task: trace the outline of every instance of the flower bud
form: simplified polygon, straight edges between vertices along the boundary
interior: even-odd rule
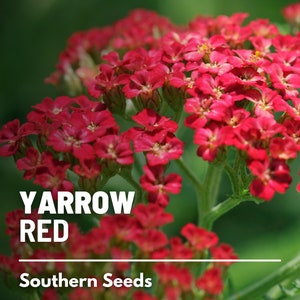
[[[170,85],[164,85],[163,90],[163,95],[168,104],[174,112],[182,111],[184,102],[184,91],[181,89],[176,88]]]
[[[139,111],[141,111],[145,108],[150,108],[158,112],[160,109],[162,101],[161,97],[158,91],[156,90],[149,94],[141,94],[137,96],[135,104],[136,104]]]
[[[123,115],[125,111],[126,105],[126,99],[120,88],[121,87],[117,87],[110,89],[108,92],[103,94],[103,100],[109,110],[113,113],[120,114],[118,115]]]

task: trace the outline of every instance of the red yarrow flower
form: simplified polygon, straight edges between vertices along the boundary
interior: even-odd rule
[[[163,206],[167,205],[169,201],[169,193],[177,194],[180,192],[182,179],[178,174],[172,173],[164,177],[164,172],[165,168],[163,165],[149,166],[145,165],[144,168],[145,175],[141,177],[140,181],[142,188],[148,191],[148,198],[150,202],[153,202]]]
[[[52,146],[53,149],[58,152],[69,152],[73,154],[76,158],[81,159],[90,159],[94,158],[94,149],[89,143],[95,139],[89,132],[70,124],[65,124],[67,125],[63,125],[61,129],[58,129],[52,132],[48,138],[47,145]]]
[[[42,296],[41,300],[59,300],[59,295],[57,291],[53,288],[48,288],[44,290]]]
[[[169,291],[170,293],[174,292],[178,295],[180,295],[183,290],[183,292],[188,291],[190,291],[193,278],[191,273],[189,269],[188,268],[175,266],[174,264],[158,263],[154,266],[155,273],[156,272],[157,273],[159,277],[159,281],[165,288],[169,287],[172,288],[175,286],[177,287],[176,291]],[[174,299],[172,298],[166,298],[169,299]]]
[[[79,287],[75,287],[77,288],[72,289],[72,291],[68,293],[68,299],[72,300],[76,300],[80,299],[85,300],[92,300],[93,298],[93,290],[92,288],[88,289]],[[101,284],[100,285],[101,287]]]
[[[189,243],[195,250],[199,251],[203,250],[208,249],[214,246],[218,243],[218,238],[216,234],[212,232],[206,230],[206,229],[198,227],[191,223],[187,223],[181,230],[181,234],[187,239]]]
[[[102,218],[100,222],[100,228],[102,228],[106,231],[109,236],[117,241],[132,241],[133,237],[141,230],[141,227],[139,223],[129,215],[122,214],[120,215],[107,215]]]
[[[177,130],[178,126],[178,124],[174,121],[164,116],[161,116],[158,114],[152,109],[145,109],[140,112],[131,118],[136,122],[143,127],[139,128],[141,127],[135,127],[133,128],[134,132],[134,134],[138,134],[143,132],[152,133],[157,132],[163,130],[169,132],[173,132],[173,133]]]
[[[217,259],[232,260],[238,259],[238,257],[235,253],[233,249],[230,245],[226,244],[220,244],[220,245],[213,247],[210,250],[211,254],[213,259]],[[228,266],[232,264],[233,262],[226,261],[224,262],[218,262],[218,264]]]
[[[229,62],[228,64],[228,55],[217,51],[213,51],[210,55],[210,57],[209,62],[201,62],[199,66],[197,65],[199,64],[193,64],[189,63],[187,66],[187,70],[193,69],[196,67],[199,73],[208,73],[217,75],[221,75],[226,73],[233,69],[233,64],[232,66]]]
[[[183,152],[183,142],[177,138],[171,133],[166,134],[165,132],[159,132],[154,135],[148,135],[138,136],[134,141],[134,147],[136,152],[146,152],[147,161],[150,166],[161,165],[165,165],[171,160],[180,158]]]
[[[199,61],[204,58],[205,60],[209,60],[209,56],[213,50],[215,50],[225,45],[226,43],[225,38],[220,35],[215,35],[208,39],[203,39],[199,37],[196,37],[191,40],[186,47],[185,50],[184,58],[188,61]]]
[[[152,95],[155,90],[163,86],[165,79],[166,72],[165,68],[161,66],[156,67],[151,70],[146,70],[144,69],[136,72],[129,77],[129,82],[124,85],[123,91],[126,97],[130,99],[136,97],[140,95],[147,99],[149,99]]]
[[[73,183],[66,178],[66,173],[70,166],[70,164],[60,161],[53,159],[49,153],[46,158],[47,160],[47,169],[43,169],[43,172],[39,172],[36,176],[34,182],[35,183],[40,185],[44,188],[50,188],[53,196],[55,199],[58,191],[73,191]]]
[[[284,160],[276,159],[271,159],[267,158],[262,161],[256,160],[252,160],[247,166],[255,177],[250,186],[250,192],[255,196],[263,199],[267,201],[272,199],[275,193],[275,192],[284,193],[289,186],[292,180],[289,167]]]
[[[201,277],[197,279],[196,284],[197,287],[212,295],[216,295],[220,294],[223,290],[223,284],[222,273],[220,269],[216,267],[212,267],[204,272],[204,273]]]
[[[19,262],[20,256],[15,254],[12,256],[8,257],[1,254],[0,255],[0,269],[8,273],[9,274],[13,274],[17,279],[22,273],[26,272],[27,269],[24,264],[22,264]]]
[[[287,97],[296,97],[300,94],[299,93],[297,89],[300,88],[300,75],[290,72],[284,72],[282,67],[278,64],[273,64],[269,66],[271,67],[266,68],[266,72],[270,73],[270,78],[274,88],[278,89]]]
[[[58,271],[63,272],[67,271],[65,267],[67,265],[63,262],[57,262],[53,263],[45,262],[41,262],[37,264],[33,262],[28,262],[27,267],[29,267],[31,275],[35,275],[43,273],[46,269],[53,272]],[[40,248],[33,250],[33,252],[29,257],[29,259],[56,259],[54,258],[61,259],[65,259],[67,254],[60,250],[61,251],[49,251],[49,249],[38,249]]]
[[[20,232],[20,220],[23,219],[28,219],[33,220],[35,224],[39,218],[37,211],[38,210],[34,210],[31,214],[27,215],[27,213],[25,216],[24,210],[20,209],[19,209],[8,212],[9,213],[6,214],[5,221],[7,228],[5,232],[9,235],[14,236],[19,236]]]
[[[34,125],[31,123],[26,123],[22,125],[20,125],[20,121],[17,119],[14,120],[9,122],[3,126],[0,132],[0,156],[10,156],[15,154],[18,150],[25,142],[25,137],[32,134],[35,134],[36,132]]]
[[[192,98],[188,98],[185,103],[184,106],[186,112],[192,114],[188,116],[187,116],[184,122],[186,126],[194,129],[203,127],[209,120],[209,115],[212,111],[211,107],[215,102],[213,98],[211,97],[201,96],[197,96]]]
[[[225,127],[211,126],[208,128],[200,128],[196,130],[194,138],[195,144],[199,145],[197,151],[197,155],[208,161],[213,161],[215,158],[219,149],[223,144],[226,139],[227,135],[227,131]]]
[[[163,208],[157,204],[153,203],[148,203],[150,204],[139,204],[133,208],[132,212],[133,214],[139,222],[144,228],[153,228],[162,226],[173,221],[174,217],[171,213],[165,212]]]
[[[76,233],[73,239],[73,245],[75,252],[78,248],[79,249],[79,253],[72,253],[74,257],[84,255],[89,255],[90,251],[96,255],[100,255],[106,253],[110,248],[109,244],[110,242],[111,237],[111,233],[108,228],[102,226],[100,227],[93,227],[86,235],[82,236],[79,235],[79,238],[76,238]],[[78,243],[77,248],[76,247],[76,243],[77,245]],[[80,242],[77,241],[79,240]]]
[[[74,112],[69,122],[88,134],[90,142],[98,138],[102,137],[107,134],[115,134],[119,132],[119,127],[110,111],[104,110],[95,112],[91,111],[79,112]]]
[[[137,291],[135,292],[134,292],[133,296],[133,300],[157,300],[157,298],[143,291]]]
[[[174,237],[170,239],[171,252],[171,256],[174,258],[183,259],[192,259],[193,257],[193,253],[192,249],[188,246],[184,244],[183,244],[182,240],[178,237]]]
[[[44,167],[44,168],[48,168],[47,167],[43,162],[46,155],[47,157],[47,152],[43,152],[41,155],[38,150],[32,147],[31,147],[27,149],[26,156],[25,156],[21,158],[16,161],[17,168],[20,170],[24,170],[24,179],[28,180],[33,178],[38,171],[39,170]]]
[[[75,173],[82,177],[84,177],[90,179],[98,177],[101,171],[101,166],[97,161],[96,159],[82,159],[84,160],[80,160],[78,165],[74,165],[73,170]]]
[[[122,165],[128,165],[134,163],[133,152],[130,146],[129,140],[123,135],[120,136],[116,135],[106,135],[97,141],[94,146],[95,151],[97,156],[102,159],[108,160],[112,160]]]
[[[139,247],[142,252],[150,253],[163,247],[167,245],[168,241],[168,240],[165,234],[159,230],[155,229],[144,229],[136,232],[133,237],[133,242]]]
[[[42,102],[34,106],[34,108],[37,113],[45,115],[46,119],[50,121],[58,119],[63,120],[69,113],[69,108],[73,100],[72,98],[65,96],[61,96],[54,99],[48,98],[44,98]]]
[[[124,80],[124,74],[121,76],[117,74],[114,68],[109,65],[105,64],[101,64],[99,68],[100,73],[96,76],[95,85],[95,89],[99,91],[99,95],[102,94],[110,92],[111,90],[119,87],[121,83],[122,80]]]
[[[296,24],[299,25],[300,23],[300,3],[293,3],[295,4],[291,4],[284,8],[282,11],[284,17],[288,22],[292,24]]]
[[[111,255],[112,259],[128,259],[132,258],[132,253],[128,250],[126,249],[122,249],[117,247],[113,247],[110,252],[111,252]],[[129,269],[130,267],[130,263],[125,261],[126,262],[115,262],[114,265],[115,269],[119,271],[125,271]]]

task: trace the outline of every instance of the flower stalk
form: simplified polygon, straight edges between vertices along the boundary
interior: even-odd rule
[[[295,278],[299,277],[300,271],[300,252],[297,256],[274,272],[260,280],[233,295],[226,298],[226,300],[249,300],[258,299],[267,293],[269,289],[279,284],[286,279]]]

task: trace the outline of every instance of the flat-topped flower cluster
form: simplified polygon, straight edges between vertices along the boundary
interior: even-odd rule
[[[247,14],[240,13],[230,16],[198,17],[185,27],[179,27],[153,12],[138,9],[112,26],[75,33],[68,41],[67,47],[60,56],[56,71],[46,81],[55,85],[65,94],[54,99],[46,98],[27,115],[27,122],[21,125],[18,119],[5,124],[0,132],[0,156],[14,156],[18,170],[24,171],[24,178],[52,191],[54,198],[58,191],[80,189],[92,192],[103,188],[110,178],[119,175],[127,180],[138,192],[132,216],[103,216],[98,225],[85,234],[81,233],[76,224],[70,227],[70,238],[65,245],[43,245],[21,244],[17,242],[18,221],[22,216],[21,210],[8,214],[7,221],[14,254],[12,258],[2,258],[1,267],[17,275],[25,269],[39,275],[60,270],[77,274],[73,265],[36,265],[15,263],[18,257],[48,257],[75,258],[100,257],[123,258],[205,258],[209,254],[214,258],[236,258],[232,248],[225,244],[218,245],[218,238],[213,232],[189,223],[182,228],[181,233],[185,241],[178,237],[168,238],[160,227],[174,220],[172,215],[163,210],[168,206],[170,194],[180,193],[184,175],[197,184],[197,178],[183,167],[184,174],[168,172],[170,164],[183,161],[184,143],[177,129],[185,125],[193,131],[197,157],[225,169],[231,181],[233,196],[250,195],[265,200],[271,200],[276,192],[284,194],[292,180],[289,167],[290,161],[296,158],[300,149],[300,35],[284,35],[267,20],[255,20],[243,26]],[[193,273],[184,263],[140,265],[158,276],[160,286],[152,292],[132,291],[132,299],[219,299],[228,264],[209,264]],[[96,295],[105,295],[106,299],[124,299],[127,290],[104,290],[74,291],[69,293],[70,299],[95,299]],[[102,270],[113,270],[121,276],[133,268],[129,263],[119,264],[106,264]],[[44,292],[43,299],[58,298],[57,292],[51,289]],[[90,264],[82,270],[90,276],[100,271]],[[197,189],[204,195],[213,188],[203,186]],[[214,198],[208,210],[217,204]],[[233,154],[236,162],[229,161]],[[35,213],[33,219],[39,218]]]
[[[172,111],[177,115],[184,109],[187,114],[184,124],[194,130],[194,142],[198,146],[197,155],[208,161],[213,161],[229,147],[234,147],[244,154],[253,177],[250,189],[253,195],[269,201],[276,192],[285,192],[291,181],[287,162],[296,157],[299,150],[299,137],[300,133],[299,112],[300,67],[299,56],[300,36],[280,35],[277,28],[266,20],[256,20],[242,27],[246,14],[236,14],[230,17],[220,16],[216,18],[200,17],[191,22],[187,28],[177,28],[168,21],[152,12],[137,10],[111,27],[91,30],[74,34],[69,40],[67,49],[61,54],[57,69],[48,80],[78,97],[71,99],[65,96],[52,100],[47,98],[28,115],[28,122],[20,126],[19,121],[15,120],[5,125],[1,132],[1,156],[12,155],[23,149],[22,144],[26,144],[28,135],[37,135],[40,142],[47,148],[70,155],[80,161],[79,165],[73,163],[72,167],[77,173],[89,171],[99,176],[101,166],[96,160],[112,161],[122,165],[133,164],[133,152],[145,152],[147,159],[146,173],[159,173],[158,169],[167,164],[170,159],[178,159],[183,152],[183,144],[174,134],[178,126]],[[111,113],[131,118],[140,126],[121,133]],[[26,156],[37,159],[37,153],[31,148]],[[68,168],[60,162],[58,168],[61,175]],[[93,101],[79,95],[86,92]],[[48,183],[38,179],[38,183],[45,187]],[[21,169],[25,169],[24,160],[19,163]],[[174,120],[166,120],[165,114]],[[132,140],[135,147],[129,146]],[[94,175],[82,174],[89,177]]]

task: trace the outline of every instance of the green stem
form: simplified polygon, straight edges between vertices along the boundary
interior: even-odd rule
[[[142,176],[143,172],[143,167],[142,156],[141,158],[142,153],[135,153],[134,168],[135,166],[134,170],[137,172],[138,176]]]
[[[178,123],[180,122],[178,121],[180,121],[183,110],[182,108],[177,111],[176,112],[174,117],[174,121]]]
[[[119,174],[123,179],[124,179],[134,188],[135,188],[136,193],[136,197],[138,202],[139,203],[143,202],[143,191],[139,183],[137,182],[136,182],[131,173],[131,171],[124,171]]]
[[[98,183],[96,183],[96,189],[98,190],[102,190],[102,189],[109,180],[111,177],[107,176],[104,177],[100,179]]]
[[[241,186],[240,188],[238,177],[236,171],[237,169],[232,168],[230,165],[227,164],[226,163],[224,168],[227,174],[231,184],[233,195],[239,195],[240,191]]]
[[[160,110],[160,115],[166,115],[167,111],[169,107],[166,101],[164,99],[162,106]]]
[[[268,292],[269,289],[275,286],[280,283],[287,278],[291,278],[299,276],[300,272],[300,252],[296,257],[280,268],[268,276],[250,286],[235,294],[227,298],[226,300],[249,300],[258,299]]]
[[[235,160],[232,166],[229,162],[225,162],[224,167],[224,169],[230,181],[232,189],[233,196],[238,196],[242,194],[240,193],[243,193],[244,188],[248,190],[249,182],[250,184],[249,178],[249,174],[248,176],[247,171],[244,154],[240,151],[237,150],[235,156]]]
[[[211,208],[206,204],[208,203],[210,198],[210,194],[213,194],[212,197],[216,197],[216,195],[217,191],[213,191],[210,187],[208,191],[207,188],[207,184],[209,184],[208,176],[210,176],[214,177],[213,174],[214,173],[212,170],[207,172],[206,178],[206,182],[202,183],[185,163],[181,157],[180,159],[176,160],[176,163],[190,180],[194,186],[197,194],[198,217],[198,224],[201,225],[201,220],[203,220],[205,215],[209,210]],[[213,177],[212,180],[214,180]]]
[[[229,198],[212,208],[210,212],[205,215],[202,221],[202,226],[208,229],[209,230],[211,230],[212,227],[214,222],[223,215],[227,212],[234,208],[236,206],[241,202],[238,198]]]
[[[206,214],[202,222],[202,226],[210,230],[211,230],[213,223],[223,215],[238,205],[242,202],[249,201],[254,201],[253,197],[249,196],[250,197],[245,197],[239,196],[241,197],[230,197],[225,200],[212,208],[209,213]]]
[[[37,291],[33,293],[32,296],[33,297],[29,297],[33,300],[40,300],[40,298],[37,292]]]
[[[122,114],[121,116],[123,119],[131,124],[136,125],[136,121],[135,123],[132,119],[132,116],[127,114]]]
[[[206,227],[205,220],[206,217],[210,212],[216,203],[217,200],[223,167],[223,163],[213,163],[209,164],[205,179],[203,184],[204,188],[204,192],[200,192],[202,193],[198,196],[202,196],[198,201],[198,214],[199,220],[198,222],[199,226]]]
[[[187,167],[183,159],[181,158],[175,161],[177,164],[185,174],[190,180],[198,192],[199,189],[202,192],[204,192],[203,184],[202,183],[191,170],[189,167]]]

